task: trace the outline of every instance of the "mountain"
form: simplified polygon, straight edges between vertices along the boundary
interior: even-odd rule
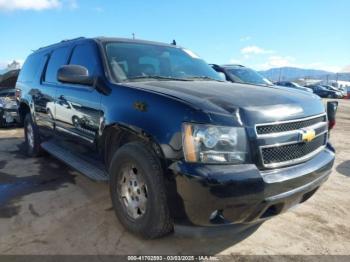
[[[265,71],[261,71],[259,72],[267,78],[273,81],[286,80],[284,81],[292,80],[296,80],[302,78],[320,79],[325,80],[328,78],[328,80],[337,80],[350,81],[350,73],[341,73],[337,74],[335,73],[322,70],[308,69],[297,68],[291,67],[283,67],[279,68],[273,68]]]

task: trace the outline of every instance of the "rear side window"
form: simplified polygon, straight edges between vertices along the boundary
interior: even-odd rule
[[[45,58],[44,54],[40,53],[36,54],[34,54],[28,57],[23,66],[20,72],[18,80],[20,82],[32,82],[37,75],[38,73],[39,68],[42,68],[43,63],[45,63]]]
[[[94,46],[91,44],[81,44],[83,45],[78,45],[74,48],[72,56],[70,62],[70,64],[83,66],[88,69],[89,75],[94,75],[95,72],[96,74],[97,62],[97,55]]]
[[[63,65],[67,64],[67,62],[69,54],[69,48],[67,47],[63,47],[58,49],[57,49],[51,54],[49,62],[47,67],[44,81],[50,83],[58,83],[57,77],[57,73],[60,67]]]

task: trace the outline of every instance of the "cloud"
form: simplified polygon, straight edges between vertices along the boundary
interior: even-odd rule
[[[242,42],[248,41],[252,39],[252,37],[250,36],[243,36],[245,37],[241,37],[240,40]]]
[[[30,10],[39,11],[44,10],[61,8],[62,6],[66,6],[70,9],[75,9],[79,6],[78,5],[76,0],[0,0],[0,11],[4,11],[25,10]]]
[[[264,54],[273,53],[273,51],[271,50],[266,50],[257,46],[253,46],[255,45],[251,46],[247,46],[241,49],[241,53],[245,55],[254,54]]]
[[[5,72],[9,70],[21,68],[24,62],[24,60],[22,59],[13,59],[15,60],[7,61],[0,61],[0,71],[6,70],[5,71]]]
[[[346,66],[340,70],[342,71],[340,72],[349,73],[350,73],[350,65]]]
[[[259,70],[264,70],[272,68],[285,67],[298,67],[298,65],[294,62],[295,60],[296,59],[290,56],[271,56],[269,57],[268,57],[266,62],[262,64],[258,65]]]

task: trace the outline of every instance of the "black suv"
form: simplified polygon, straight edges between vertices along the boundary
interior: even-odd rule
[[[109,182],[112,201],[116,214],[123,225],[129,230],[146,238],[160,237],[172,231],[174,221],[187,222],[193,225],[218,225],[259,222],[276,215],[309,198],[330,175],[334,159],[334,154],[328,142],[327,116],[322,101],[303,92],[291,93],[279,88],[237,84],[221,81],[217,73],[193,52],[177,46],[146,41],[115,38],[78,38],[39,49],[28,57],[19,76],[17,87],[21,92],[19,111],[25,127],[25,138],[28,155],[35,157],[46,151],[94,180]]]
[[[228,81],[236,83],[252,84],[255,85],[270,86],[274,85],[273,83],[254,70],[244,66],[240,65],[224,65],[210,64],[214,70],[225,75],[225,79]]]

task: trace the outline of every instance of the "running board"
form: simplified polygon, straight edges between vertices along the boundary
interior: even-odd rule
[[[48,141],[41,144],[41,147],[50,154],[56,158],[60,160],[74,169],[85,175],[89,178],[95,181],[103,182],[108,181],[108,174],[104,171],[72,153],[70,151],[63,148],[53,142]]]

